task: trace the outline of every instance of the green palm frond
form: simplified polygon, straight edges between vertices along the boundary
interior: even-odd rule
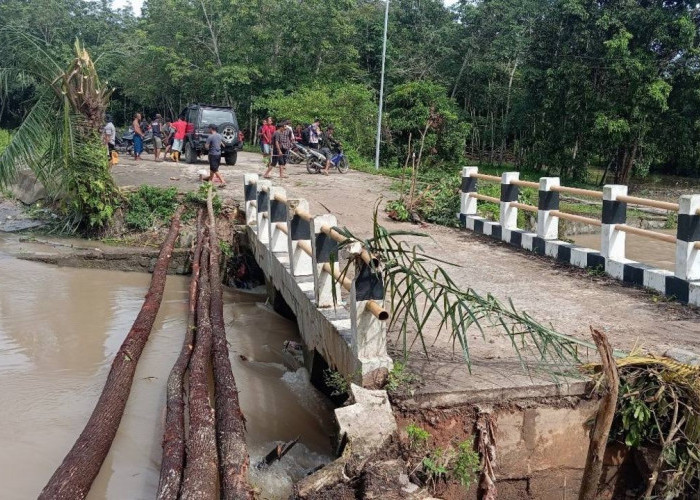
[[[468,334],[473,328],[485,339],[491,335],[505,336],[524,367],[535,367],[545,371],[554,377],[561,373],[575,374],[580,363],[580,350],[596,349],[592,343],[559,333],[550,326],[543,325],[524,312],[517,310],[511,301],[503,302],[490,294],[483,295],[470,288],[463,289],[451,278],[449,267],[460,267],[431,256],[418,244],[409,244],[403,237],[429,238],[428,234],[411,231],[389,231],[379,223],[377,209],[375,209],[372,238],[361,239],[345,228],[335,228],[349,239],[363,242],[366,249],[378,259],[385,284],[386,298],[393,315],[389,327],[398,331],[405,358],[416,343],[420,343],[426,356],[430,357],[430,346],[440,335],[449,335],[454,348],[460,350],[470,371],[472,361]]]

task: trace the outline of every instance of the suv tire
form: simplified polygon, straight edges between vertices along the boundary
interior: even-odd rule
[[[231,152],[227,152],[224,157],[225,159],[226,164],[232,166],[236,164],[237,160],[237,151],[233,151]]]
[[[221,124],[218,128],[219,133],[221,134],[223,142],[226,146],[231,146],[235,145],[238,140],[238,132],[237,128],[234,124],[230,122],[226,122]]]
[[[185,145],[185,160],[188,164],[192,164],[196,162],[197,160],[197,156],[196,151],[194,147],[191,142],[187,141]]]

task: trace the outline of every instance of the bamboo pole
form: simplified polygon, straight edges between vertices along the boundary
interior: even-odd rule
[[[497,182],[501,183],[501,177],[484,174],[477,173],[473,173],[469,176],[479,179],[489,181]]]
[[[386,321],[389,317],[389,313],[374,300],[371,300],[366,303],[366,309],[371,313],[378,319],[382,321]]]
[[[603,224],[599,220],[578,215],[561,212],[557,210],[550,211],[550,215],[563,219],[582,223],[596,226],[600,226]]]
[[[217,233],[212,200],[213,194],[210,186],[207,202],[207,209],[209,217],[210,237],[212,249],[210,256],[210,280],[211,286],[210,309],[213,343],[212,354],[215,394],[216,432],[219,461],[220,499],[235,500],[253,499],[253,492],[247,481],[249,458],[245,437],[245,419],[240,407],[237,388],[230,361],[223,311],[223,289],[219,265],[221,253]]]
[[[162,245],[153,273],[150,286],[141,309],[129,332],[116,355],[100,397],[84,429],[75,443],[40,494],[39,500],[72,500],[85,498],[108,453],[117,431],[127,402],[137,364],[150,334],[162,300],[168,268],[180,227],[180,218],[185,206],[181,205],[176,211],[166,238]]]
[[[191,357],[194,341],[197,292],[197,282],[199,275],[203,236],[203,210],[200,209],[197,218],[197,236],[192,263],[192,274],[189,287],[189,304],[187,324],[184,340],[180,353],[168,377],[166,393],[166,416],[163,439],[163,449],[159,484],[157,496],[158,500],[175,500],[178,496],[180,489],[185,460],[185,407],[184,376]]]
[[[337,231],[333,228],[327,225],[323,225],[320,230],[325,233],[335,241],[339,243],[345,243],[351,241],[356,241],[346,237]],[[373,258],[363,247],[359,255],[366,264],[375,268],[379,267],[379,261],[377,258]]]
[[[623,195],[619,195],[615,198],[617,202],[618,201],[626,203],[644,206],[662,209],[670,211],[679,211],[679,204],[675,203],[660,201],[637,197]]]
[[[187,459],[181,490],[181,500],[202,500],[215,498],[218,484],[217,469],[217,453],[214,411],[211,407],[208,380],[212,348],[212,330],[210,318],[210,301],[211,293],[209,277],[210,240],[206,236],[200,259],[200,271],[197,298],[197,328],[194,348],[190,362],[189,391],[189,430],[187,442]]]
[[[476,199],[489,202],[496,203],[500,203],[500,199],[493,197],[476,193],[474,192],[469,192],[471,193],[467,193],[467,195]]]
[[[279,222],[276,224],[277,229],[285,234],[289,234],[288,233],[287,225],[285,223]]]
[[[510,184],[522,187],[527,187],[532,188],[539,189],[539,183],[537,182],[521,180],[512,180],[511,179]]]
[[[551,191],[553,191],[571,194],[575,194],[601,199],[603,198],[603,193],[599,191],[595,191],[586,189],[569,187],[563,186],[551,186]]]
[[[340,282],[343,287],[346,291],[350,291],[352,285],[352,281],[347,277],[342,275],[336,265],[331,268],[330,263],[326,262],[322,266],[325,271],[333,276],[336,281]]]
[[[310,222],[312,217],[310,213],[302,209],[297,207],[294,213],[299,217],[307,222]]]
[[[515,202],[510,202],[510,206],[527,211],[534,212],[538,212],[538,207],[521,203]]]
[[[629,226],[625,224],[618,224],[614,227],[617,230],[641,236],[648,238],[666,242],[676,244],[677,241],[675,236],[669,234],[665,234],[657,232],[635,227]]]

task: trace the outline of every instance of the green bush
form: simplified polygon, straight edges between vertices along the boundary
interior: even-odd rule
[[[411,423],[406,427],[406,431],[408,436],[409,444],[410,449],[418,449],[424,447],[427,443],[430,437],[430,433],[421,427],[413,423]]]
[[[0,129],[0,154],[6,149],[9,144],[11,137],[11,135],[9,131],[2,129]]]
[[[130,195],[128,199],[128,209],[126,213],[125,220],[128,227],[138,230],[146,230],[155,227],[171,218],[177,206],[177,190],[175,187],[169,188],[162,188],[143,185],[135,192]]]
[[[479,454],[473,448],[473,443],[472,439],[468,439],[458,444],[457,455],[452,470],[453,476],[464,486],[468,488],[474,481],[480,469],[480,461]]]

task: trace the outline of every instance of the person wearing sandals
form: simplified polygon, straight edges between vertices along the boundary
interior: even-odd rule
[[[212,124],[209,127],[210,134],[205,143],[205,147],[208,151],[208,157],[210,168],[210,179],[214,184],[218,178],[221,187],[227,186],[219,172],[219,169],[221,161],[221,151],[222,137],[218,132],[217,126]]]
[[[286,130],[285,123],[281,122],[277,124],[277,128],[272,138],[272,161],[262,177],[270,179],[271,177],[270,173],[275,166],[279,166],[280,178],[284,178],[288,177],[284,173],[286,164],[287,154],[292,145]]]

